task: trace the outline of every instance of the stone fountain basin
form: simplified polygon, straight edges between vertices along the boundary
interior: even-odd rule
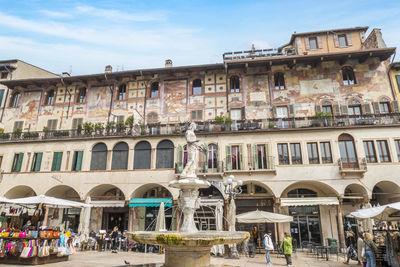
[[[192,233],[181,232],[163,231],[158,232],[152,231],[137,231],[128,233],[128,238],[137,242],[141,243],[158,245],[169,246],[203,247],[210,247],[214,245],[232,244],[241,242],[250,236],[249,232],[244,232],[214,231],[200,231]]]

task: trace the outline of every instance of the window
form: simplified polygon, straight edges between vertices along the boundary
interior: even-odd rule
[[[90,170],[106,170],[107,162],[107,146],[103,143],[99,143],[95,145],[92,150],[91,161],[91,165]]]
[[[276,107],[276,117],[278,120],[278,128],[287,128],[289,127],[289,123],[286,119],[288,118],[288,109],[286,106],[282,106],[280,107]]]
[[[320,142],[320,146],[321,158],[322,163],[332,163],[333,161],[330,146],[330,142]]]
[[[290,163],[289,161],[288,144],[284,143],[280,143],[282,144],[278,144],[278,148],[279,164],[282,165],[288,164]]]
[[[193,79],[192,90],[192,94],[195,95],[201,95],[202,93],[202,83],[200,79],[195,79],[194,81]]]
[[[209,170],[212,169],[216,170],[218,167],[218,146],[214,144],[210,144],[208,147],[208,168]]]
[[[284,90],[285,88],[284,74],[279,72],[274,74],[274,78],[275,90]]]
[[[168,140],[163,140],[157,145],[156,158],[156,168],[173,168],[174,164],[174,146],[172,142]]]
[[[86,99],[86,88],[80,88],[78,92],[77,101],[75,102],[80,103],[85,103]]]
[[[117,99],[120,100],[126,100],[126,84],[123,84],[119,86],[118,90],[118,94]]]
[[[310,165],[311,164],[317,164],[321,163],[319,161],[318,149],[318,145],[317,142],[313,142],[311,143],[307,143],[308,155]]]
[[[266,146],[264,145],[256,145],[254,146],[255,154],[254,161],[255,159],[254,165],[255,169],[268,169],[267,161],[267,157]]]
[[[391,162],[390,154],[389,151],[388,144],[386,140],[376,140],[379,154],[380,161],[383,162]]]
[[[342,34],[344,35],[338,35],[339,46],[341,47],[345,47],[348,46],[347,41],[346,35]]]
[[[59,171],[61,170],[61,166],[62,160],[63,152],[54,152],[53,155],[53,159],[52,164],[51,171]]]
[[[57,119],[51,119],[47,121],[47,127],[49,131],[55,131],[57,129],[57,125],[58,121]]]
[[[0,107],[2,104],[4,93],[5,90],[0,90]]]
[[[15,121],[14,123],[13,132],[15,132],[19,130],[22,130],[23,129],[24,121]]]
[[[14,154],[14,156],[13,163],[11,168],[11,172],[20,172],[21,170],[22,163],[23,159],[24,153],[18,153]]]
[[[342,164],[344,168],[354,168],[358,166],[357,154],[355,149],[353,137],[347,134],[343,134],[339,136],[339,145],[341,160]]]
[[[118,142],[114,147],[112,153],[112,162],[111,169],[114,170],[125,170],[127,169],[128,161],[129,148],[126,142]]]
[[[240,170],[241,168],[241,150],[239,146],[231,146],[232,156],[232,169],[235,170]]]
[[[380,113],[382,114],[386,114],[390,113],[390,103],[389,99],[385,98],[381,98],[380,102],[379,103],[380,109]]]
[[[15,92],[12,96],[11,98],[10,107],[17,107],[18,105],[19,100],[20,96],[20,93],[19,92]]]
[[[158,98],[159,96],[159,83],[157,82],[153,82],[151,85],[150,98]]]
[[[399,92],[400,92],[400,75],[396,75],[395,77],[396,77],[397,84]]]
[[[317,193],[314,191],[307,189],[303,188],[300,188],[292,190],[287,194],[288,198],[296,198],[313,197],[317,197]]]
[[[146,141],[141,141],[135,145],[134,152],[134,169],[150,169],[151,167],[151,145]]]
[[[332,116],[333,115],[332,108],[332,104],[330,102],[326,101],[322,103],[322,112],[325,114],[329,114],[329,112]]]
[[[238,76],[232,76],[230,79],[230,91],[231,93],[235,93],[240,92],[240,81]]]
[[[366,158],[367,163],[375,163],[377,162],[375,150],[374,146],[374,142],[372,141],[363,141],[364,147]]]
[[[318,49],[317,40],[317,38],[316,37],[312,37],[310,38],[309,39],[310,49],[313,50],[314,50]]]
[[[395,144],[397,153],[398,160],[400,161],[400,140],[395,140]]]
[[[359,101],[355,99],[349,101],[348,106],[348,114],[351,115],[360,116],[362,114],[361,105]]]
[[[8,76],[8,72],[2,72],[1,75],[1,79],[6,79]]]
[[[71,170],[74,171],[81,171],[82,167],[82,165],[83,151],[74,151],[72,163],[72,167]]]
[[[38,153],[34,153],[33,155],[31,167],[31,171],[34,172],[40,171],[42,158],[43,153],[41,152],[36,152]]]
[[[355,76],[354,73],[353,69],[350,67],[345,67],[343,68],[342,69],[342,73],[343,81],[344,85],[351,85],[356,84]]]
[[[300,145],[299,143],[292,143],[290,144],[291,156],[292,164],[302,164],[302,159]]]
[[[53,89],[51,90],[49,90],[46,95],[45,105],[52,105],[54,104],[55,96],[55,90]]]
[[[153,112],[150,112],[147,117],[147,122],[151,124],[152,123],[157,123],[158,121],[158,117],[157,113]]]
[[[192,110],[191,113],[191,118],[194,122],[195,120],[199,121],[197,120],[202,120],[203,111],[201,110]]]
[[[230,111],[230,115],[232,120],[241,120],[242,118],[242,109],[231,109]]]

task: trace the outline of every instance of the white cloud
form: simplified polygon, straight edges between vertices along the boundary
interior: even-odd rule
[[[67,18],[72,18],[73,16],[72,14],[66,11],[67,12],[61,12],[49,10],[39,10],[39,12],[48,17],[55,18],[57,19],[58,18],[62,19]]]

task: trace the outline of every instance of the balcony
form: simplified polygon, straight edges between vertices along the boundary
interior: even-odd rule
[[[342,178],[347,178],[364,177],[364,173],[368,172],[367,171],[367,163],[365,158],[349,158],[346,162],[341,159],[338,160],[339,170],[340,175],[341,174]]]

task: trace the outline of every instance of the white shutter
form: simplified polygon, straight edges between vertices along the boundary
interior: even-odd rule
[[[317,36],[317,45],[318,47],[316,48],[321,49],[323,48],[322,41],[322,37],[321,36]]]
[[[334,41],[334,43],[335,47],[339,47],[339,44],[338,35],[336,34],[333,35]]]
[[[352,46],[352,40],[351,33],[347,33],[346,35],[347,43],[348,46]]]

